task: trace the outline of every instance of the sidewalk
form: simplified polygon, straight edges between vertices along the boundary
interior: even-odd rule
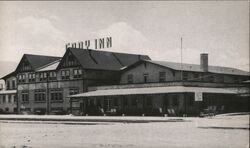
[[[0,121],[6,120],[9,121],[46,121],[65,122],[111,122],[119,122],[138,123],[158,122],[180,122],[189,121],[188,118],[178,117],[156,117],[136,116],[81,116],[61,115],[0,115]]]

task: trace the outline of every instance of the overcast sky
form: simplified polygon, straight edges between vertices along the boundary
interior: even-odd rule
[[[112,36],[113,42],[113,47],[105,50],[138,54],[147,54],[154,60],[163,60],[167,61],[180,62],[180,38],[183,37],[183,62],[198,64],[200,53],[204,52],[209,54],[209,64],[213,65],[233,67],[245,70],[249,69],[249,5],[248,1],[235,2],[217,1],[200,2],[196,1],[183,2],[179,1],[157,2],[120,2],[109,1],[101,2],[83,2],[79,1],[73,2],[13,2],[0,2],[0,48],[1,52],[0,57],[0,66],[2,73],[9,72],[14,69],[16,65],[12,66],[8,66],[2,63],[18,63],[24,53],[58,56],[63,56],[65,49],[65,44],[69,42],[91,40],[101,37]]]

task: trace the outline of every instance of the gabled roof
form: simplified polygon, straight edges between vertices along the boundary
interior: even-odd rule
[[[28,54],[24,54],[15,71],[17,71],[24,59],[26,59],[29,63],[31,66],[33,71],[35,71],[37,69],[49,64],[50,63],[51,63],[60,59],[62,58],[60,57],[49,56],[41,55],[36,55]]]
[[[4,79],[5,80],[13,76],[15,76],[16,72],[14,71],[10,73],[1,78],[0,79]]]
[[[150,58],[146,55],[140,55],[124,53],[120,53],[105,51],[98,50],[84,49],[68,48],[68,49],[77,59],[83,68],[87,69],[106,70],[112,70],[117,71],[121,68],[125,66],[128,66],[142,59],[146,60],[150,60]]]
[[[130,66],[123,69],[121,70],[126,71],[139,64],[145,62],[147,62],[164,67],[169,68],[171,69],[180,71],[181,70],[185,71],[200,72],[205,72],[201,69],[200,65],[196,64],[179,63],[164,61],[158,61],[146,60],[142,60]],[[237,75],[248,76],[249,76],[249,72],[241,70],[234,68],[227,67],[215,66],[209,66],[207,72],[221,74]]]
[[[58,60],[62,58],[60,57],[48,56],[40,55],[36,55],[26,54],[23,56],[25,56],[31,65],[34,70],[50,63]]]
[[[208,72],[222,74],[239,75],[243,75],[248,76],[249,74],[249,72],[241,70],[234,68],[227,67],[215,66],[209,66],[208,68]],[[148,62],[159,65],[170,68],[176,70],[181,70],[181,63],[170,62],[164,61],[149,61],[148,59],[147,63]],[[191,64],[183,63],[182,66],[182,70],[185,71],[204,72],[203,71],[200,66],[201,65],[195,64]]]

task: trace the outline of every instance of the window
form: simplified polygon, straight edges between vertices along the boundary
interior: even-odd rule
[[[128,74],[127,79],[128,84],[134,83],[133,82],[133,75],[132,74]]]
[[[61,73],[62,80],[69,80],[70,78],[70,71],[68,70],[62,70]]]
[[[82,70],[80,69],[74,69],[73,72],[73,78],[77,79],[75,78],[81,78],[82,76]]]
[[[43,72],[45,73],[40,73],[39,76],[39,81],[42,81],[40,82],[45,81],[47,80],[47,73]]]
[[[68,57],[68,66],[72,66],[76,64],[75,63],[74,56],[70,55]]]
[[[3,103],[6,103],[6,95],[3,95]]]
[[[46,91],[45,90],[37,89],[39,90],[35,90],[35,102],[45,102],[46,96]]]
[[[188,79],[188,73],[187,72],[183,72],[182,76],[183,74],[183,78],[181,78],[185,81],[189,80]]]
[[[17,102],[17,98],[16,95],[13,95],[14,101],[14,103]]]
[[[29,82],[35,82],[35,74],[34,73],[30,73],[28,77],[29,77]]]
[[[9,103],[13,102],[11,100],[11,95],[8,95],[8,103]]]
[[[51,96],[51,101],[54,102],[59,102],[63,101],[63,96],[62,89],[52,89],[50,94]]]
[[[159,72],[159,82],[165,82],[166,80],[166,72]]]
[[[28,103],[29,101],[29,97],[28,93],[23,93],[21,94],[22,102]]]
[[[16,81],[14,80],[12,80],[12,88],[15,89],[16,87]]]
[[[6,86],[7,90],[10,89],[10,81],[7,81],[7,85]]]
[[[57,77],[56,72],[49,72],[49,80],[51,81],[56,80]]]
[[[209,76],[209,82],[214,82],[214,76],[210,75],[212,76]]]
[[[148,82],[148,74],[146,72],[144,75],[143,73],[144,83]]]
[[[70,95],[74,95],[79,93],[79,89],[77,88],[71,88],[69,94]]]
[[[218,82],[223,83],[224,81],[224,76],[223,75],[219,75],[218,78]]]
[[[192,80],[197,81],[200,79],[199,73],[195,73],[193,74],[194,78],[194,79]]]
[[[18,75],[18,82],[21,83],[25,83],[26,82],[26,78],[25,74],[22,74]]]
[[[6,109],[5,107],[5,111],[8,112],[9,110],[8,106]]]

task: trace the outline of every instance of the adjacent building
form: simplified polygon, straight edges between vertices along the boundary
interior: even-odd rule
[[[249,91],[247,81],[249,78],[249,73],[244,71],[233,68],[214,66],[208,66],[208,54],[201,54],[201,58],[200,65],[192,64],[167,62],[163,61],[141,60],[127,67],[122,68],[119,85],[105,86],[89,87],[89,92],[71,96],[71,100],[81,100],[83,104],[87,107],[92,104],[89,103],[92,102],[96,108],[102,108],[105,113],[109,114],[142,115],[154,115],[159,114],[178,115],[182,116],[183,115],[195,116],[201,113],[218,112],[222,113],[226,112],[245,111],[249,111]],[[89,115],[87,108],[81,111]]]
[[[43,114],[64,114],[69,113],[72,109],[70,109],[70,104],[68,96],[80,93],[86,92],[89,86],[95,86],[119,84],[120,76],[120,70],[122,67],[131,65],[142,59],[150,60],[149,56],[102,51],[80,49],[76,48],[67,48],[67,49],[63,57],[57,57],[37,55],[32,55],[26,54],[23,56],[14,73],[17,80],[17,112],[20,113]],[[82,104],[77,102],[79,106],[73,109],[80,110],[83,106]]]
[[[16,88],[17,90],[17,84],[15,74],[14,72],[9,74],[4,77],[3,78],[5,83],[3,83],[1,84],[0,97],[0,113],[7,113],[5,114],[17,113],[17,99],[16,95],[17,93]]]

